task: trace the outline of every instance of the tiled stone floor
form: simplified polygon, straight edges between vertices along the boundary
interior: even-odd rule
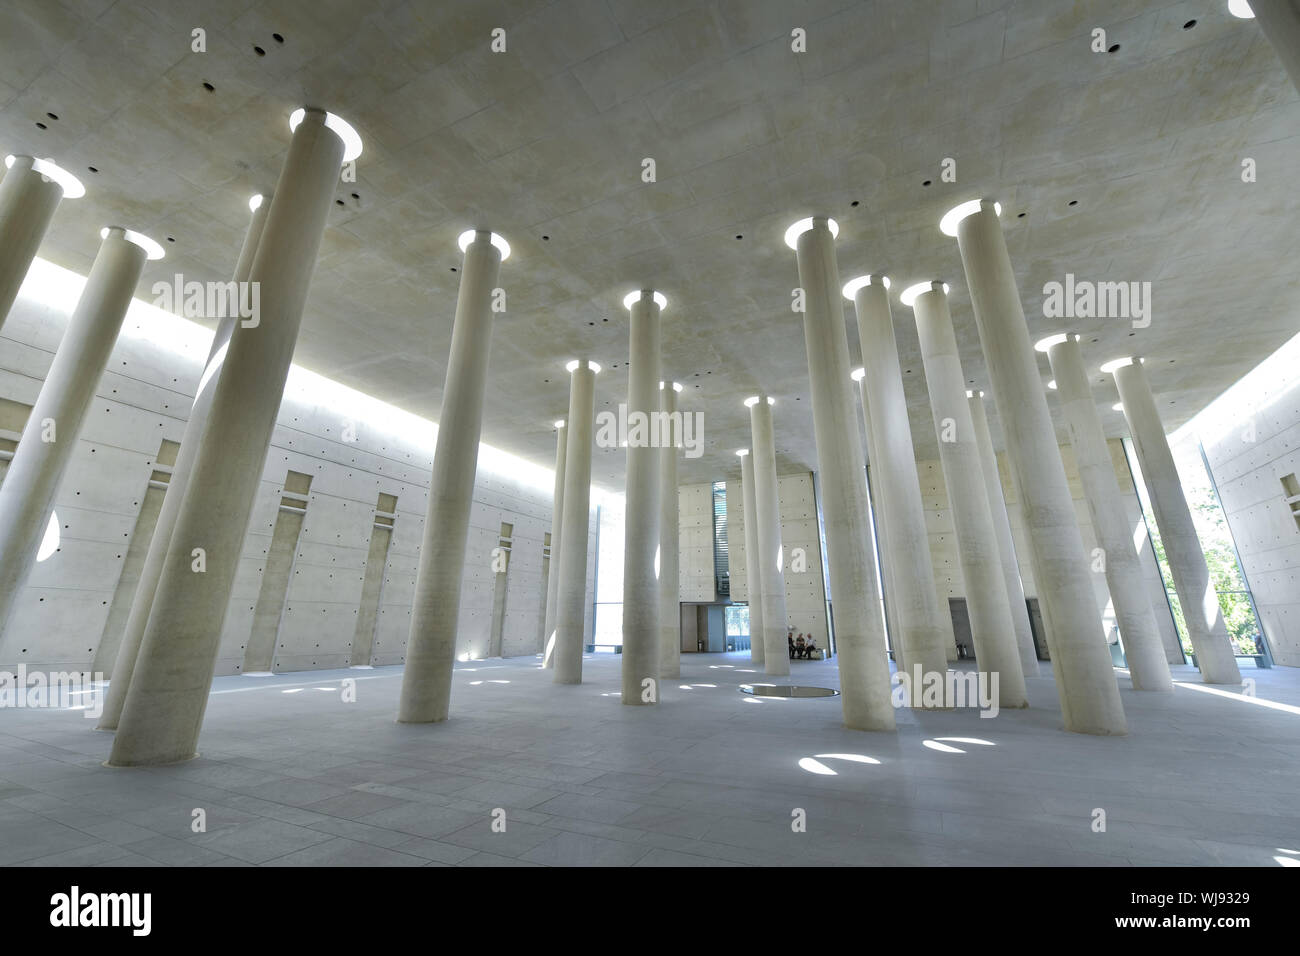
[[[620,706],[618,657],[588,659],[584,685],[558,688],[532,657],[457,665],[452,720],[437,726],[394,723],[401,668],[220,678],[214,683],[198,760],[148,771],[103,768],[111,739],[76,711],[0,709],[0,865],[495,865],[962,864],[993,865],[1300,864],[1300,669],[1249,670],[1258,699],[1286,705],[1285,710],[1181,686],[1169,695],[1135,694],[1119,675],[1131,735],[1102,739],[1063,732],[1050,675],[1029,683],[1034,708],[981,720],[974,711],[900,714],[897,735],[856,733],[841,728],[839,698],[752,701],[736,685],[756,678],[745,655],[684,655],[682,680],[668,683],[659,707]],[[836,685],[834,662],[794,663],[793,682]],[[821,754],[858,755],[879,763],[823,757],[810,773],[799,761]],[[343,703],[341,680],[356,678],[357,702]],[[1093,808],[1106,810],[1106,833],[1092,832]],[[807,832],[791,832],[794,808],[806,811]],[[190,831],[195,808],[206,811],[207,832]],[[506,832],[491,830],[493,808],[505,809]],[[1176,680],[1197,681],[1191,668],[1178,668]]]

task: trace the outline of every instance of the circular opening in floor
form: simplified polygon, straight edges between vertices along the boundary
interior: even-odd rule
[[[741,693],[762,697],[805,698],[827,697],[838,696],[840,692],[830,688],[801,685],[784,685],[742,684],[739,688]]]

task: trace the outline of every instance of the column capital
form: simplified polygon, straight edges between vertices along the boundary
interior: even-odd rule
[[[853,278],[846,283],[842,289],[843,296],[850,301],[854,301],[856,293],[861,289],[874,285],[887,291],[891,285],[891,279],[886,274],[868,274]]]
[[[466,252],[471,243],[478,241],[488,241],[500,251],[502,263],[510,256],[510,247],[507,241],[501,236],[489,230],[475,228],[466,230],[459,235],[457,242],[462,253]]]
[[[832,238],[837,238],[839,229],[837,222],[833,218],[819,216],[805,218],[797,221],[787,228],[784,236],[784,240],[788,247],[797,251],[797,240],[805,232],[818,228],[828,229]]]
[[[309,115],[313,122],[317,122],[334,132],[344,144],[344,153],[341,162],[348,162],[357,158],[363,152],[363,144],[360,136],[350,124],[337,115],[315,107],[300,107],[289,116],[289,125],[292,133]]]
[[[1100,370],[1106,374],[1114,374],[1119,369],[1131,365],[1144,363],[1144,359],[1138,356],[1126,356],[1108,361],[1100,366]]]
[[[571,373],[581,368],[589,368],[594,374],[598,374],[601,370],[601,366],[597,363],[583,359],[575,359],[568,362],[565,367],[566,371]]]
[[[1071,332],[1061,332],[1052,334],[1041,339],[1033,345],[1035,350],[1044,353],[1048,353],[1053,346],[1067,341],[1077,342],[1079,339],[1079,334]]]

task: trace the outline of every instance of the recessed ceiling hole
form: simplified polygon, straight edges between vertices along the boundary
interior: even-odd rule
[[[284,38],[281,34],[277,33],[273,33],[272,36],[274,40],[278,43],[282,44],[285,42]]]
[[[1022,212],[1017,215],[1017,218],[1023,218],[1027,217],[1025,212]]]
[[[541,237],[543,241],[549,241],[550,239],[549,235],[544,235]]]
[[[1192,19],[1183,24],[1183,30],[1189,30],[1195,27],[1198,21],[1196,19]]]
[[[1119,43],[1115,43],[1109,47],[1107,52],[1112,54],[1118,52],[1121,48]]]
[[[167,236],[166,239],[169,242],[173,243],[176,241],[175,238],[171,236]]]
[[[56,121],[59,119],[59,116],[51,112],[47,112],[46,115],[49,119]]]
[[[741,240],[743,239],[743,235],[739,234],[738,233],[735,237],[736,240]]]
[[[205,81],[202,85],[205,90],[209,92],[214,92],[215,88],[210,82]]]
[[[342,206],[345,205],[342,199],[335,199],[336,205]]]
[[[47,125],[41,122],[37,121],[35,124],[39,129],[44,130],[48,128]]]
[[[925,180],[922,184],[924,188],[925,187],[932,185],[932,180]]]
[[[452,267],[451,266],[450,271],[454,273],[458,271],[456,267]]]
[[[360,199],[360,197],[358,193],[354,192],[351,193],[351,198],[358,200]]]
[[[1072,207],[1078,205],[1078,200],[1073,200],[1069,201],[1068,205]]]
[[[96,167],[92,166],[88,166],[87,169],[92,173],[98,173],[99,171]]]
[[[851,206],[854,207],[858,207],[860,203],[861,202],[856,200],[851,202]]]
[[[253,48],[254,52],[259,56],[265,56],[265,51],[262,47],[255,45]]]

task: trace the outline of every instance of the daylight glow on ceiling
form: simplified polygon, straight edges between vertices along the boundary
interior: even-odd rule
[[[251,197],[250,198],[248,203],[250,211],[255,211],[259,209],[264,202],[264,198],[262,194],[256,194]]]
[[[865,367],[859,367],[851,370],[851,379],[856,382],[862,380],[865,375]]]
[[[60,167],[51,160],[47,159],[34,158],[32,164],[32,170],[60,186],[63,191],[64,198],[80,198],[85,195],[85,189],[80,180]],[[6,169],[12,167],[16,156],[10,155],[5,158]]]
[[[857,291],[862,288],[872,285],[873,281],[876,277],[872,275],[864,275],[852,279],[844,285],[842,292],[845,298],[852,301]],[[880,276],[880,283],[887,291],[890,287],[891,283],[888,276]]]
[[[672,387],[675,392],[679,392],[683,391],[683,386],[681,383],[673,382]],[[664,389],[666,384],[664,381],[660,381],[659,385],[659,389],[662,390]]]
[[[800,235],[813,228],[814,219],[810,217],[798,221],[791,225],[785,232],[784,241],[790,249],[797,249],[797,241]],[[838,225],[834,219],[826,219],[827,226],[833,238],[838,237]]]
[[[362,153],[363,147],[361,138],[354,128],[344,120],[335,114],[326,111],[324,125],[337,134],[344,144],[344,153],[342,161],[347,162],[354,160]],[[289,123],[291,132],[297,128],[305,116],[305,108],[299,108],[290,115]]]
[[[504,238],[493,232],[490,236],[490,241],[501,253],[501,261],[504,262],[510,256],[510,246]],[[474,241],[478,230],[470,229],[462,233],[458,238],[458,245],[463,254],[467,249],[470,243]]]
[[[130,230],[123,229],[124,238],[128,241],[139,246],[146,251],[148,260],[158,260],[164,258],[165,253],[160,244],[143,234]],[[110,228],[121,228],[119,227],[104,227],[100,233],[101,239],[107,238]]]
[[[976,199],[961,204],[948,211],[941,219],[939,225],[940,231],[947,236],[956,237],[958,224],[967,217],[980,210],[982,200]],[[994,202],[994,213],[1000,217],[1002,207],[1000,203]]]
[[[629,293],[623,300],[623,304],[624,308],[630,310],[633,304],[641,299],[643,290],[637,290]],[[667,298],[661,293],[656,290],[653,294],[653,299],[655,303],[659,307],[661,311],[667,307]]]
[[[750,454],[750,450],[746,448],[744,449],[739,449],[735,451],[735,454],[740,457],[746,456]]]
[[[582,364],[582,360],[572,360],[565,365],[566,371],[571,373],[578,369]],[[597,363],[590,361],[586,361],[586,366],[594,373],[599,373],[602,367]]]
[[[760,399],[760,396],[752,396],[744,400],[745,407],[751,407],[758,403]],[[775,404],[775,399],[769,396],[766,403],[770,406]]]
[[[566,422],[563,418],[559,420],[556,420],[553,424],[553,428],[560,429],[566,427]]]
[[[1255,15],[1249,5],[1248,0],[1228,0],[1228,7],[1229,13],[1238,18],[1243,19],[1253,19]]]

